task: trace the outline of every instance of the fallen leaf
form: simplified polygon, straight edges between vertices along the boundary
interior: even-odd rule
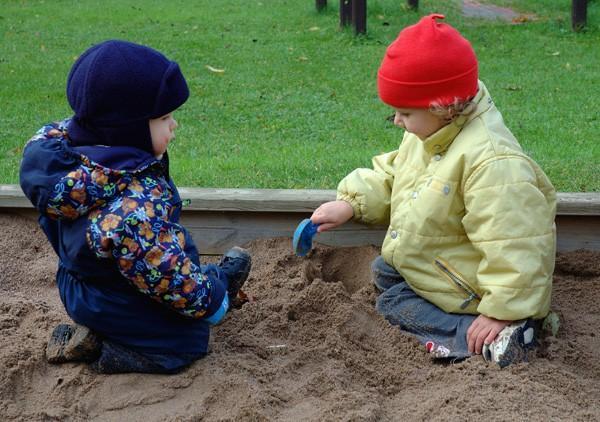
[[[522,14],[512,19],[512,23],[518,24],[523,23],[531,22],[535,20],[534,18],[536,18],[534,16]]]
[[[230,305],[233,308],[237,309],[241,308],[244,304],[250,302],[254,302],[254,298],[248,295],[240,289],[237,296],[233,299]]]
[[[210,71],[214,73],[218,73],[221,74],[225,72],[225,70],[223,69],[216,68],[209,65],[206,65],[206,68]]]

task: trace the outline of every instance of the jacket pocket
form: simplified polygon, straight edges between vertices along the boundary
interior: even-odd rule
[[[475,300],[479,302],[481,299],[480,295],[468,284],[460,273],[450,266],[448,262],[439,257],[434,259],[434,265],[437,271],[457,290],[466,297],[465,301],[460,306],[461,310],[467,308],[471,302]]]
[[[449,181],[433,176],[427,179],[423,182],[412,192],[409,200],[411,204],[410,219],[417,228],[420,233],[430,236],[435,236],[441,234],[453,234],[459,231],[459,225],[458,220],[460,213],[460,206],[457,195],[456,182]]]

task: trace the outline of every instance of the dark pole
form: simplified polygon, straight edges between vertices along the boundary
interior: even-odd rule
[[[418,9],[418,0],[407,0],[408,6],[410,9],[414,9],[414,10]]]
[[[351,22],[352,16],[352,5],[353,1],[351,0],[340,0],[340,26],[342,27],[346,26]]]
[[[572,0],[572,27],[574,31],[579,31],[585,27],[587,19],[587,0]]]
[[[367,0],[352,0],[352,20],[356,35],[366,33],[366,16]]]
[[[327,4],[327,0],[316,0],[316,8],[319,12],[326,8]]]

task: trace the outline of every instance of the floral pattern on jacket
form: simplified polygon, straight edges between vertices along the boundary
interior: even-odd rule
[[[172,218],[180,206],[174,195],[173,189],[165,178],[159,161],[154,161],[133,171],[109,169],[81,154],[81,165],[67,174],[55,185],[46,210],[50,218],[73,220],[87,215],[89,222],[87,233],[87,243],[98,258],[114,258],[120,271],[139,291],[189,317],[200,318],[205,316],[210,305],[215,282],[201,272],[200,267],[194,263],[186,253],[186,237],[184,228]],[[46,126],[29,142],[42,139],[66,137],[65,122]]]

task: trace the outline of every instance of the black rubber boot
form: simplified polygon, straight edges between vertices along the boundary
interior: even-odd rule
[[[91,364],[91,368],[98,373],[108,374],[129,373],[174,373],[179,371],[184,368],[180,368],[173,370],[168,370],[162,367],[141,354],[118,344],[108,341],[104,341],[101,355],[96,361]]]
[[[251,257],[248,251],[240,247],[236,246],[227,251],[222,257],[218,265],[228,279],[228,286],[227,291],[229,300],[231,304],[236,305],[236,299],[240,291],[248,277],[251,269]]]
[[[74,324],[59,324],[53,331],[48,342],[46,349],[46,358],[49,363],[62,363],[72,361],[91,362],[98,358],[102,345],[101,339],[85,326]]]

